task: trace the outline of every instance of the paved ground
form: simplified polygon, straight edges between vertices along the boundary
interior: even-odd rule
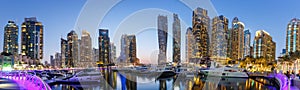
[[[295,90],[299,89],[297,90],[300,90],[300,79],[298,78],[297,80],[297,77],[294,81],[294,87],[298,89],[295,89]]]
[[[11,80],[0,78],[0,90],[20,90],[21,89],[22,90],[19,85],[15,82]]]

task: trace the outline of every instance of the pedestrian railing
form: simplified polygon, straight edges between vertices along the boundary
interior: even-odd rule
[[[15,81],[18,85],[25,89],[30,90],[51,90],[51,89],[48,84],[43,81],[40,77],[36,76],[36,74],[35,73],[31,74],[28,73],[23,71],[19,71],[5,72],[1,72],[0,70],[0,78],[3,78]]]

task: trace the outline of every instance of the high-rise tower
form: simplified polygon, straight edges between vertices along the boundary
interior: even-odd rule
[[[173,62],[177,63],[181,62],[181,30],[180,19],[179,19],[177,14],[173,14],[174,21],[173,22]]]
[[[167,16],[165,16],[159,15],[158,18],[158,24],[157,22],[158,26],[157,24],[158,28],[158,37],[159,51],[158,60],[158,64],[162,64],[167,62],[167,55],[166,57],[167,46],[168,30],[168,23]]]
[[[4,40],[3,47],[3,51],[7,53],[11,53],[13,55],[18,55],[18,33],[19,29],[17,24],[13,21],[8,21],[8,24],[5,26],[4,31]]]
[[[193,19],[192,23],[193,27],[192,31],[195,39],[195,43],[196,47],[195,56],[196,58],[207,57],[209,56],[209,42],[210,44],[209,34],[210,20],[206,10],[202,8],[198,8],[193,11]]]
[[[98,64],[102,65],[100,64],[106,65],[111,64],[110,58],[109,54],[110,56],[110,44],[109,31],[106,29],[99,29],[98,45],[99,47],[99,62]]]
[[[210,46],[210,51],[211,57],[215,60],[216,60],[221,63],[225,63],[226,62],[227,54],[227,48],[228,36],[227,32],[228,34],[228,19],[222,15],[220,16],[214,17],[212,23],[212,34]]]
[[[40,59],[41,61],[43,58],[43,27],[42,23],[37,21],[36,17],[33,17],[29,18],[25,18],[25,20],[22,24],[21,37],[21,54],[24,55],[28,56],[33,59],[35,64],[40,63]]]

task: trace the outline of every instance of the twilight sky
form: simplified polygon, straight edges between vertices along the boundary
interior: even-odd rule
[[[98,48],[97,42],[98,32],[97,28],[106,28],[110,30],[111,41],[115,43],[117,47],[117,57],[119,54],[119,49],[120,35],[125,34],[133,34],[137,35],[137,41],[138,57],[146,63],[151,62],[158,62],[156,61],[158,46],[157,42],[156,19],[157,15],[159,14],[168,16],[169,28],[168,26],[169,33],[172,34],[172,21],[173,23],[172,13],[177,13],[181,19],[182,33],[182,59],[185,59],[185,33],[187,27],[191,26],[192,7],[194,9],[195,5],[209,10],[209,14],[212,19],[217,11],[217,14],[226,16],[231,21],[234,17],[238,17],[240,21],[245,22],[245,28],[250,30],[252,34],[251,39],[253,40],[255,33],[255,31],[263,29],[270,33],[277,45],[276,55],[278,56],[281,51],[285,47],[286,27],[288,22],[294,17],[299,18],[300,12],[298,9],[297,5],[300,1],[296,0],[281,1],[279,0],[268,1],[258,0],[250,0],[246,1],[234,0],[225,1],[217,0],[211,0],[211,4],[206,0],[182,0],[180,1],[194,2],[190,9],[190,5],[174,0],[153,0],[149,1],[133,0],[122,0],[105,13],[104,11],[108,9],[109,6],[114,4],[109,2],[117,2],[120,0],[110,0],[106,2],[102,2],[101,0],[45,0],[41,1],[35,0],[1,0],[0,3],[0,23],[0,52],[3,48],[3,33],[4,27],[7,23],[8,20],[15,20],[19,27],[26,17],[37,17],[38,21],[42,22],[44,26],[44,60],[49,60],[50,55],[52,55],[56,52],[60,52],[60,37],[66,38],[66,34],[72,30],[75,30],[77,34],[81,35],[81,30],[86,30],[90,32],[93,42],[93,47]],[[171,57],[172,40],[170,35],[168,41],[168,57]]]

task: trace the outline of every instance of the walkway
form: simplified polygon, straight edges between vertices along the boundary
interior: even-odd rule
[[[44,83],[43,80],[38,77],[34,75],[29,74],[20,72],[1,72],[0,70],[0,90],[51,90],[51,88],[47,85],[49,84]]]
[[[300,90],[300,79],[299,78],[295,78],[294,80],[294,84],[293,88],[290,89],[292,90]]]

